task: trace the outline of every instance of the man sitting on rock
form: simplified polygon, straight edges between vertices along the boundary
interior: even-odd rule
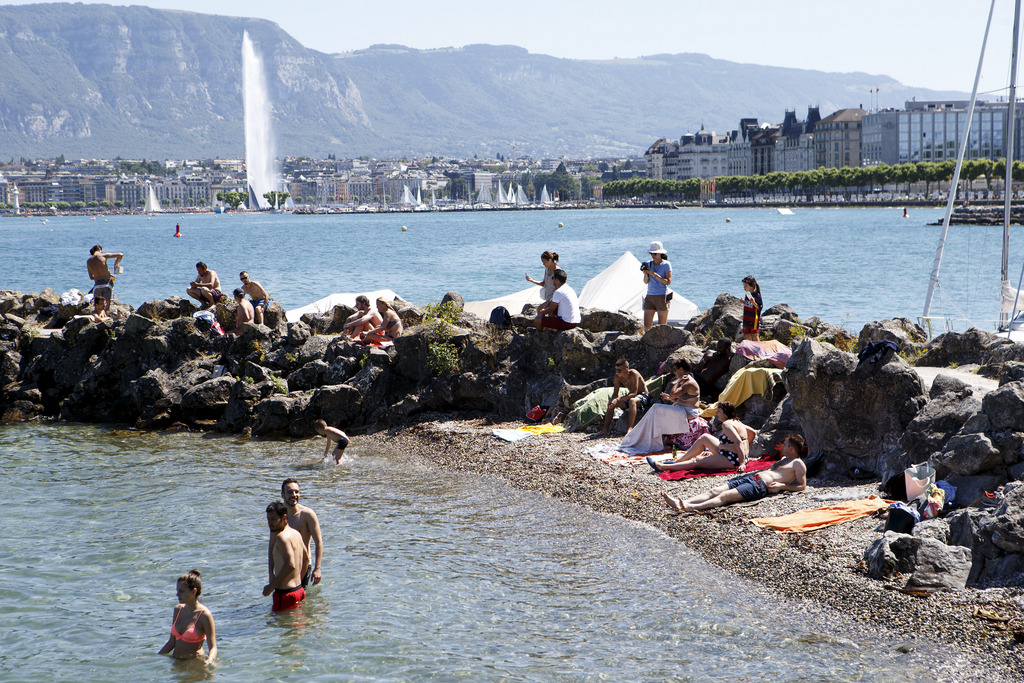
[[[350,341],[359,341],[361,335],[379,327],[382,323],[382,317],[375,308],[371,307],[368,297],[364,295],[357,295],[355,302],[356,312],[347,318],[342,331],[343,337]]]
[[[198,276],[195,280],[191,282],[186,294],[199,301],[203,309],[213,306],[223,297],[220,287],[220,282],[216,272],[209,269],[204,262],[200,261],[196,265]]]
[[[237,288],[232,292],[236,303],[236,326],[229,334],[240,334],[244,324],[254,321],[254,309],[251,303],[245,299],[245,293],[242,288]]]
[[[683,501],[665,491],[662,495],[669,507],[676,511],[701,511],[736,503],[761,500],[770,494],[782,491],[803,491],[806,487],[806,467],[802,459],[806,455],[807,449],[803,437],[792,432],[785,437],[782,446],[782,458],[769,469],[742,475],[712,489],[708,492]]]
[[[601,436],[607,434],[616,408],[628,410],[628,424],[627,431],[632,430],[638,413],[642,414],[651,404],[652,398],[648,392],[644,378],[637,370],[630,368],[628,360],[621,357],[616,363],[611,397],[602,428],[596,435]],[[619,396],[619,387],[627,388],[627,395]]]
[[[250,296],[254,312],[254,322],[257,324],[264,324],[264,312],[267,308],[269,304],[269,296],[266,291],[259,282],[252,280],[246,271],[242,271],[239,276],[242,283],[242,290]]]
[[[564,270],[556,269],[552,275],[556,288],[550,299],[538,307],[535,325],[537,329],[545,328],[557,330],[565,330],[577,327],[582,320],[577,296],[573,289],[566,284],[567,276]]]

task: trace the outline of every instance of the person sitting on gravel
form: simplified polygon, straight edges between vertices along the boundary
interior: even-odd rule
[[[709,433],[700,436],[675,462],[660,464],[650,457],[646,458],[649,465],[657,472],[696,469],[716,469],[735,468],[742,471],[746,463],[749,452],[748,434],[752,430],[736,418],[736,408],[731,402],[723,401],[718,406],[715,417],[721,424],[720,436],[715,436]]]
[[[757,501],[772,493],[784,491],[803,491],[806,487],[806,467],[802,459],[807,454],[807,446],[802,436],[791,432],[785,438],[782,445],[782,459],[774,464],[770,469],[743,475],[731,479],[726,483],[715,487],[708,492],[683,500],[666,492],[662,494],[668,506],[675,511],[701,511],[741,502]]]

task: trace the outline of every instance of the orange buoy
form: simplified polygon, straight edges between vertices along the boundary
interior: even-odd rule
[[[178,238],[182,237],[180,230],[180,224],[176,224],[176,231],[174,235],[174,237]]]

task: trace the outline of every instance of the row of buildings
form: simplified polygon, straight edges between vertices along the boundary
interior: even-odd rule
[[[802,121],[795,111],[786,111],[781,124],[759,123],[756,118],[742,118],[739,127],[728,134],[717,134],[703,129],[675,140],[659,139],[645,153],[649,177],[664,180],[760,175],[776,172],[801,172],[823,167],[834,168],[955,160],[967,121],[968,101],[920,101],[908,101],[902,110],[891,109],[867,112],[860,107],[841,109],[822,119],[818,107],[810,107]],[[998,159],[1006,156],[1007,102],[978,102],[975,107],[965,159]],[[1017,106],[1014,124],[1014,158],[1020,158],[1022,133],[1024,129],[1024,106]]]

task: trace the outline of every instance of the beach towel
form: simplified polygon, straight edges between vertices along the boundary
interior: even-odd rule
[[[600,444],[585,448],[584,452],[588,455],[599,461],[609,465],[627,467],[642,465],[646,465],[645,455],[632,455],[619,450],[617,446],[612,444]],[[662,451],[662,453],[670,455],[670,451]]]
[[[645,413],[643,417],[625,437],[619,445],[619,449],[631,455],[640,455],[664,450],[664,436],[688,433],[690,429],[687,417],[687,409],[681,406],[661,404],[655,404]]]
[[[767,360],[778,368],[783,368],[791,357],[792,351],[787,345],[777,340],[769,340],[767,341],[744,341],[739,344],[735,353],[753,361],[762,360]]]
[[[736,474],[738,468],[725,468],[721,469],[708,469],[686,470],[663,472],[659,473],[657,477],[667,481],[696,478],[710,476],[716,476]],[[766,459],[749,460],[746,465],[745,472],[755,472],[764,470],[770,468],[773,462],[772,460],[765,458]]]
[[[585,427],[595,420],[603,418],[606,413],[612,397],[612,387],[603,387],[588,394],[574,403],[569,418],[575,418],[576,422],[580,428]],[[666,376],[662,375],[646,381],[648,392],[657,397],[663,389]],[[624,387],[620,387],[619,396],[625,395],[629,391]]]
[[[537,424],[533,425],[526,425],[518,429],[533,434],[546,434],[563,432],[565,428],[561,425],[545,424]]]
[[[519,429],[492,429],[492,435],[507,442],[514,442],[533,435],[530,432]]]
[[[739,406],[749,397],[755,395],[763,395],[773,386],[781,380],[782,370],[770,368],[753,368],[747,367],[739,370],[731,377],[726,387],[719,396],[719,401],[708,406],[705,410],[701,412],[701,416],[707,418],[714,417],[719,402],[730,401],[735,406]]]
[[[754,518],[750,520],[755,525],[783,533],[811,531],[853,520],[870,515],[879,510],[887,508],[892,501],[884,500],[874,495],[869,498],[844,502],[840,504],[805,510],[777,517]]]

